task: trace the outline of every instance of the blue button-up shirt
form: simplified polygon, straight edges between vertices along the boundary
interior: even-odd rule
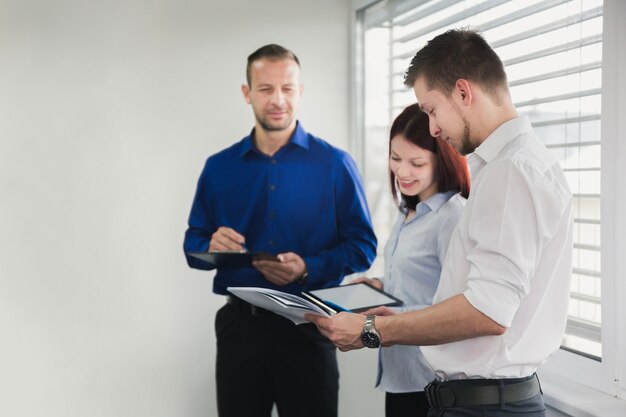
[[[292,293],[339,284],[344,275],[365,270],[371,265],[376,253],[376,241],[359,173],[353,160],[347,153],[308,133],[298,123],[290,141],[271,157],[258,151],[253,143],[254,132],[230,147],[208,158],[199,180],[184,241],[184,252],[207,251],[213,233],[221,226],[227,226],[245,236],[248,250],[274,253],[294,252],[304,259],[309,273],[305,287],[295,282],[282,287],[276,286],[268,281],[255,268],[219,268],[214,279],[214,293],[227,294],[227,286],[255,286],[276,289]],[[192,268],[211,269],[211,265],[187,256],[187,262]]]

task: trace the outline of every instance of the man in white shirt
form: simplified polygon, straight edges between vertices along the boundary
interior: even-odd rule
[[[503,64],[497,55],[479,34],[471,30],[451,30],[434,38],[415,55],[405,75],[405,85],[413,87],[419,105],[429,116],[431,134],[449,142],[462,154],[469,156],[472,179],[472,189],[460,221],[452,235],[433,306],[414,312],[385,316],[364,316],[344,313],[328,318],[308,317],[343,351],[359,348],[399,344],[423,346],[422,352],[438,378],[425,388],[432,408],[428,416],[497,416],[544,415],[544,405],[535,371],[560,345],[566,324],[572,261],[572,196],[561,168],[534,133],[527,117],[519,117],[511,99]]]

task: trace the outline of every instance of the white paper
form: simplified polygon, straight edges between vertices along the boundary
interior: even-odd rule
[[[329,317],[329,314],[313,303],[299,296],[266,288],[252,287],[228,287],[227,290],[235,296],[248,302],[258,307],[268,310],[285,317],[297,324],[307,323],[309,321],[304,319],[304,315],[308,313]]]

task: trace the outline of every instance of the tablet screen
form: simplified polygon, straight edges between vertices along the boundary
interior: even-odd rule
[[[359,283],[308,291],[311,294],[323,301],[329,301],[346,309],[357,312],[366,310],[373,307],[382,306],[394,306],[401,305],[402,301],[384,292],[364,283]]]

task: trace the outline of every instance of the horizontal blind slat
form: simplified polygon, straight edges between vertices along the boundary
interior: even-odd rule
[[[502,26],[508,23],[516,21],[526,17],[534,15],[559,5],[569,2],[571,0],[552,0],[550,1],[543,1],[522,9],[520,9],[514,12],[476,26],[474,27],[478,30],[482,32]]]
[[[582,338],[600,343],[601,341],[601,329],[600,325],[595,323],[580,319],[569,317],[567,323],[566,333],[577,336]]]
[[[568,124],[575,123],[579,123],[583,122],[601,120],[601,114],[592,114],[588,115],[580,116],[555,119],[531,122],[534,127],[542,127],[546,126]]]
[[[399,19],[394,19],[392,24],[399,26],[405,26],[409,24],[419,20],[428,15],[433,14],[451,6],[464,0],[445,0],[432,5],[421,10],[418,10],[414,13],[403,18]],[[416,5],[415,9],[425,3],[423,0]],[[400,16],[397,13],[396,16]]]
[[[394,43],[404,43],[419,37],[463,20],[474,15],[508,2],[511,0],[488,0],[457,13],[425,27],[398,38],[393,40]]]
[[[602,6],[596,8],[552,22],[536,28],[492,42],[491,43],[492,48],[496,49],[502,46],[511,44],[519,41],[524,40],[559,29],[589,20],[602,16]]]
[[[534,76],[516,80],[508,82],[510,87],[527,84],[570,75],[598,69],[602,67],[601,61],[597,61],[577,66],[566,68],[559,70],[546,73],[540,74]]]
[[[526,54],[502,61],[505,66],[511,66],[523,62],[525,62],[563,52],[580,48],[602,42],[602,34],[598,34],[570,42],[553,46],[542,50],[536,51]]]
[[[548,103],[552,102],[584,97],[601,94],[601,88],[595,88],[593,89],[583,90],[571,92],[569,93],[551,96],[534,99],[521,102],[516,102],[515,105],[517,107],[523,107],[532,105]]]
[[[552,149],[557,148],[576,147],[589,146],[600,145],[602,141],[582,141],[580,142],[564,143],[550,144],[546,145],[547,148]]]
[[[572,271],[576,274],[586,276],[601,278],[601,274],[599,271],[595,271],[586,269],[577,268],[573,268]]]

